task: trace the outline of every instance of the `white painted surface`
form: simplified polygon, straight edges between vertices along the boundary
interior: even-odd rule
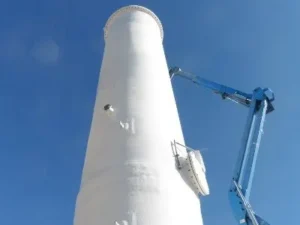
[[[201,194],[202,196],[206,196],[210,194],[209,188],[206,177],[206,171],[203,159],[202,158],[200,151],[196,150],[194,151],[189,151],[188,154],[187,160],[189,169],[188,169],[190,177],[192,180],[193,185],[195,190],[197,194]]]
[[[181,174],[177,171],[171,145],[175,139],[184,145],[184,141],[171,83],[169,78],[167,64],[162,43],[163,33],[160,21],[150,10],[137,6],[129,6],[119,10],[109,18],[105,31],[106,42],[100,74],[99,84],[83,173],[81,188],[77,200],[74,223],[76,225],[114,225],[118,224],[139,225],[202,225],[202,219],[199,200],[193,191],[184,181]],[[114,109],[113,113],[106,113],[103,108],[106,104],[111,104]]]

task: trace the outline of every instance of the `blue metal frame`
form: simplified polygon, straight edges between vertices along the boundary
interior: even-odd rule
[[[263,134],[263,127],[266,115],[274,110],[274,107],[272,103],[275,99],[274,94],[269,88],[256,88],[251,95],[232,88],[216,83],[183,71],[178,67],[171,67],[169,71],[171,80],[175,75],[187,79],[200,86],[203,86],[212,90],[216,93],[222,96],[222,99],[228,99],[249,108],[249,112],[241,147],[234,172],[229,192],[229,198],[235,217],[239,224],[254,225],[270,225],[268,223],[255,214],[250,205],[249,200],[255,168],[258,153],[262,134]]]

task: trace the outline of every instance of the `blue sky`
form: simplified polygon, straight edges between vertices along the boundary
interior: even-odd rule
[[[168,1],[150,0],[131,1],[67,0],[40,1],[36,0],[21,1],[11,0],[2,2],[0,9],[0,162],[0,224],[13,225],[71,225],[91,121],[103,48],[103,27],[108,17],[119,7],[131,4],[140,4],[153,10],[162,21],[165,32],[164,46],[169,64],[179,66],[190,72],[250,93],[257,86],[270,87],[276,94],[276,111],[268,115],[258,160],[251,198],[252,204],[257,213],[274,225],[297,224],[300,206],[299,151],[300,108],[298,103],[300,35],[300,0],[266,0],[204,0]],[[219,97],[182,79],[176,78],[173,83],[187,145],[194,148],[208,148],[202,152],[207,168],[207,174],[212,194],[202,199],[202,208],[205,225],[235,224],[227,197],[227,193],[247,115],[247,109],[229,102],[221,101]]]

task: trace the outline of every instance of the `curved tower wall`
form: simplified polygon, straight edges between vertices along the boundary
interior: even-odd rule
[[[184,144],[184,140],[172,87],[168,72],[168,68],[162,42],[164,37],[161,23],[154,13],[144,7],[136,6],[127,6],[116,11],[109,19],[105,27],[105,45],[99,83],[83,172],[81,187],[77,199],[74,224],[79,225],[202,225],[202,219],[199,199],[186,183],[176,168],[174,155],[171,143],[175,140]],[[109,104],[114,111],[103,110]]]

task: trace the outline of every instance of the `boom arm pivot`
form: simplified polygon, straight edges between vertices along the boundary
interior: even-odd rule
[[[266,114],[271,112],[275,109],[272,104],[275,98],[273,92],[267,88],[256,88],[251,95],[243,92],[208,80],[183,71],[178,67],[172,67],[169,71],[171,80],[176,75],[187,79],[200,86],[203,86],[222,96],[223,99],[228,99],[249,108],[249,113],[238,159],[237,158],[236,166],[230,187],[229,194],[229,199],[236,218],[239,224],[250,225],[270,225],[268,223],[255,214],[250,205],[249,200],[255,167],[265,119]]]

